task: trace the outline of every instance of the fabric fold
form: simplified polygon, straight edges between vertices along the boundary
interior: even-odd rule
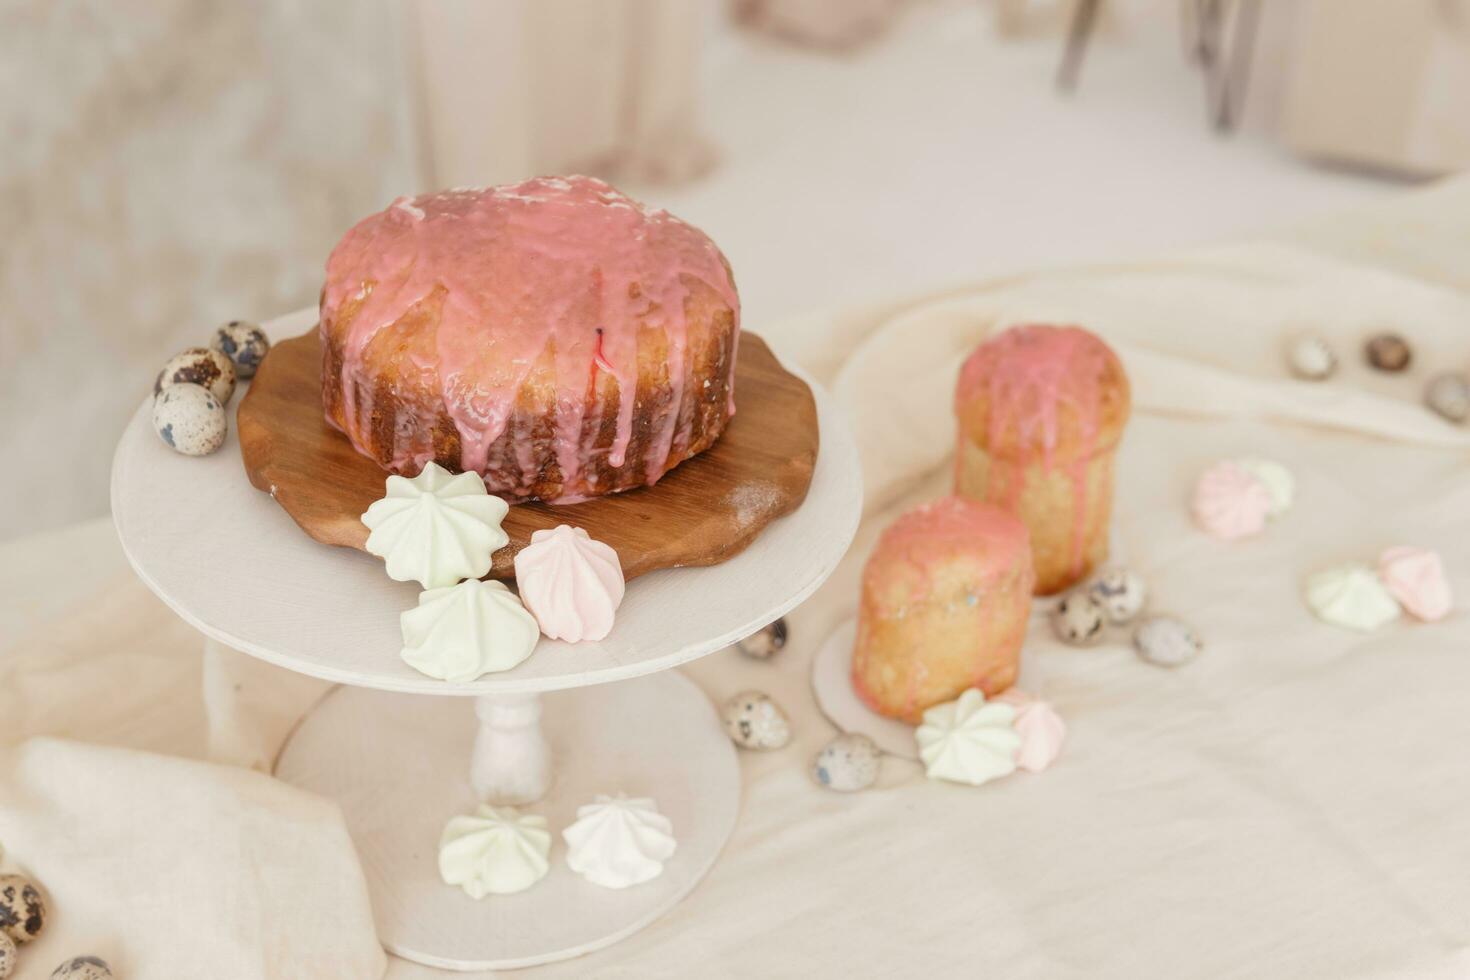
[[[25,950],[27,962],[51,963],[84,950],[107,959],[118,976],[138,980],[168,980],[195,975],[207,963],[209,976],[228,980],[274,980],[289,976],[350,980],[383,976],[387,961],[376,939],[365,882],[338,806],[256,772],[143,752],[42,736],[0,751],[0,828],[10,861],[43,885],[53,911],[45,933]]]

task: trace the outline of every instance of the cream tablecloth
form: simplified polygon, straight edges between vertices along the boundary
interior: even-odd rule
[[[1458,592],[1470,602],[1470,430],[1451,427],[1417,405],[1426,375],[1470,362],[1470,188],[1463,181],[1258,242],[1116,268],[1045,274],[864,310],[796,319],[767,331],[777,348],[828,381],[853,413],[863,451],[869,512],[852,553],[828,586],[791,618],[792,644],[778,660],[757,664],[726,650],[686,669],[716,699],[750,686],[770,691],[792,714],[797,736],[784,751],[743,757],[744,801],[736,835],[710,876],[668,917],[610,950],[522,974],[528,977],[631,976],[1375,977],[1470,977],[1470,613],[1360,636],[1313,621],[1298,596],[1304,573],[1404,542],[1441,548]],[[97,951],[129,978],[442,976],[375,953],[360,877],[334,807],[257,774],[323,687],[221,650],[201,657],[199,640],[132,578],[105,521],[0,547],[0,747],[0,841],[51,889],[59,911],[52,931],[26,953],[21,978],[42,977],[67,954]],[[831,731],[809,693],[809,660],[818,642],[854,608],[855,579],[877,531],[903,505],[944,492],[950,439],[949,392],[960,357],[989,330],[1032,318],[1083,322],[1116,344],[1135,383],[1136,412],[1120,456],[1115,552],[1153,582],[1156,606],[1192,620],[1208,643],[1200,660],[1172,673],[1141,664],[1124,644],[1069,651],[1035,628],[1027,644],[1028,676],[1072,726],[1066,752],[1053,770],[973,789],[927,782],[915,764],[887,759],[879,788],[845,797],[816,788],[804,770]],[[1214,458],[1249,452],[1287,461],[1299,479],[1298,507],[1258,540],[1222,545],[1192,530],[1185,505],[1194,476]],[[1322,330],[1346,356],[1338,380],[1317,387],[1284,379],[1277,348],[1282,331],[1299,325]],[[1400,330],[1417,349],[1409,376],[1374,376],[1357,362],[1360,336],[1379,327]]]

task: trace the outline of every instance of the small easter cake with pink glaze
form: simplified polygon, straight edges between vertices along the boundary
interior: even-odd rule
[[[1007,689],[1016,680],[1035,579],[1027,528],[1014,515],[996,506],[960,497],[948,497],[907,512],[884,531],[863,572],[857,636],[853,655],[852,678],[856,692],[873,711],[917,724],[928,707],[951,700],[970,687],[977,687],[988,697]]]
[[[732,415],[740,306],[728,263],[708,236],[662,210],[648,208],[595,178],[551,177],[486,189],[460,189],[401,199],[352,228],[330,254],[320,308],[324,413],[358,450],[392,472],[413,476],[432,460],[453,472],[476,471],[492,493],[508,498],[568,502],[653,484],[674,466],[714,444]]]
[[[982,343],[962,366],[954,405],[957,417],[956,493],[992,503],[1018,515],[1029,529],[1039,595],[1059,592],[1082,580],[1107,558],[1116,450],[1130,413],[1130,385],[1119,359],[1103,341],[1081,328],[1031,325],[1008,329]]]

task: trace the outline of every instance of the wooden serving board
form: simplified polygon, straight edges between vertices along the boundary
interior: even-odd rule
[[[616,549],[627,579],[656,569],[716,564],[742,551],[771,521],[796,509],[807,495],[818,451],[819,433],[815,402],[807,384],[783,368],[759,336],[741,334],[736,371],[736,414],[715,446],[678,466],[653,486],[570,505],[553,506],[535,502],[512,505],[503,525],[511,543],[494,554],[490,578],[513,579],[513,558],[535,531],[571,523]],[[325,422],[320,387],[321,355],[316,329],[273,346],[239,406],[237,423],[243,461],[251,483],[275,499],[310,537],[322,543],[364,550],[368,532],[359,517],[384,494],[387,471],[355,450],[345,436]]]

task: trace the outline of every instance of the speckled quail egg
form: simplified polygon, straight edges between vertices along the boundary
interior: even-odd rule
[[[68,960],[55,969],[51,975],[51,980],[112,980],[113,974],[106,962],[98,957],[85,954]]]
[[[1108,615],[1103,604],[1083,589],[1063,597],[1051,614],[1051,623],[1056,636],[1067,644],[1077,646],[1091,645],[1101,639]]]
[[[1426,405],[1446,419],[1455,423],[1464,423],[1470,416],[1470,379],[1463,374],[1452,372],[1438,374],[1429,380],[1424,395]]]
[[[784,618],[779,618],[753,635],[737,643],[737,647],[742,654],[753,659],[762,660],[770,659],[783,649],[787,641],[788,631]]]
[[[35,938],[44,928],[47,912],[45,904],[39,890],[29,879],[17,874],[0,875],[0,930],[17,943],[23,944]]]
[[[167,362],[155,380],[154,391],[156,396],[163,388],[177,384],[196,384],[205,387],[223,405],[230,401],[236,386],[236,371],[231,359],[219,351],[202,347],[192,347],[176,355]]]
[[[843,733],[834,738],[813,758],[812,775],[819,784],[834,791],[851,792],[867,788],[876,781],[881,763],[881,754],[875,743],[868,736],[857,733]]]
[[[1329,377],[1336,371],[1337,359],[1331,348],[1323,338],[1314,333],[1305,333],[1293,337],[1287,345],[1286,356],[1289,369],[1296,377],[1308,380],[1323,380]]]
[[[1122,567],[1111,567],[1100,573],[1088,586],[1088,592],[1104,609],[1109,620],[1117,625],[1132,621],[1142,610],[1147,600],[1147,586],[1142,577]]]
[[[1394,373],[1406,370],[1412,359],[1412,350],[1404,338],[1394,333],[1383,333],[1370,338],[1365,344],[1364,351],[1365,358],[1369,364],[1377,370]]]
[[[6,933],[0,932],[0,980],[5,980],[13,975],[17,968],[18,949],[14,941]]]
[[[175,384],[165,388],[155,397],[152,415],[152,423],[160,438],[175,451],[188,456],[203,456],[217,451],[224,442],[228,423],[223,405],[206,389],[196,384]]]
[[[755,691],[745,691],[731,698],[725,703],[722,714],[723,722],[731,739],[740,747],[759,750],[779,749],[790,741],[790,724],[784,711],[766,694]]]
[[[222,353],[231,360],[240,379],[249,379],[254,376],[260,363],[270,349],[270,341],[262,329],[255,323],[239,320],[233,320],[218,327],[211,342],[211,348]]]
[[[1176,618],[1165,616],[1156,616],[1145,620],[1139,627],[1134,636],[1134,643],[1139,656],[1144,660],[1157,666],[1170,667],[1180,666],[1194,659],[1202,649],[1202,642],[1189,626]]]

